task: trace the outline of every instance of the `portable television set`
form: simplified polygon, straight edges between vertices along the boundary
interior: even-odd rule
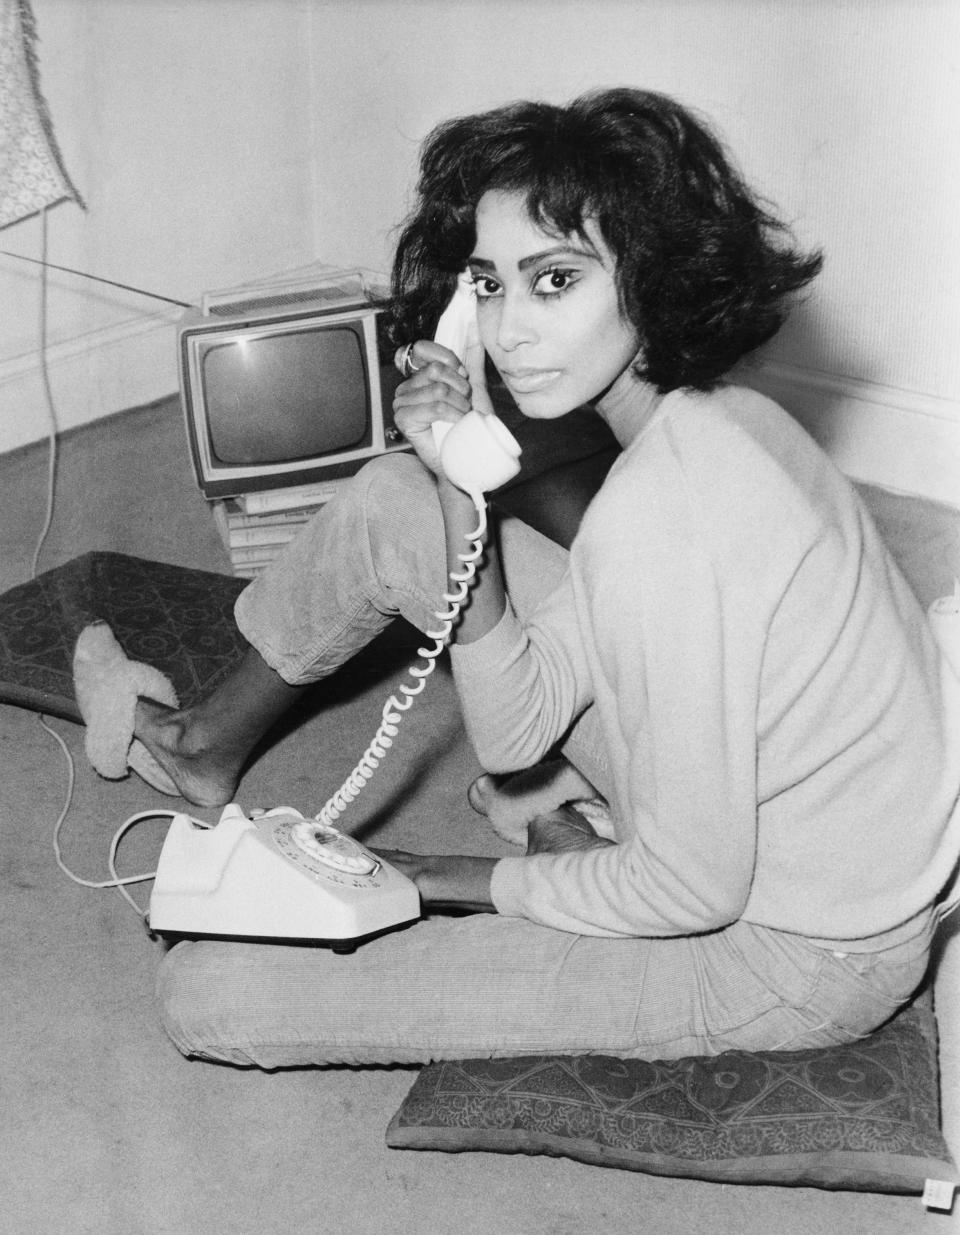
[[[200,489],[210,500],[267,490],[318,483],[351,475],[373,456],[407,447],[393,425],[392,400],[399,376],[378,349],[376,292],[370,277],[361,271],[344,271],[250,285],[206,295],[200,308],[187,310],[178,324],[177,343],[180,392],[193,464]]]

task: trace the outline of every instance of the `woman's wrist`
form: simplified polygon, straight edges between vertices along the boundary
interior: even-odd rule
[[[473,643],[494,628],[502,618],[506,605],[506,596],[495,538],[487,526],[482,557],[474,563],[476,572],[468,587],[468,597],[461,609],[455,637],[458,643]],[[474,536],[480,518],[472,499],[444,477],[438,477],[439,498],[444,521],[448,571],[460,573],[464,571],[463,554],[473,554]]]
[[[385,860],[415,883],[425,906],[444,905],[494,911],[491,893],[492,870],[498,859],[459,855],[438,855],[420,854],[404,851],[374,849],[374,853]]]
[[[494,911],[491,893],[492,872],[497,859],[458,855],[434,855],[424,859],[422,868],[415,874],[414,878],[425,906],[449,905],[469,907],[481,910]]]
[[[436,475],[438,495],[445,520],[462,522],[468,530],[476,526],[476,511],[471,497],[441,473]]]

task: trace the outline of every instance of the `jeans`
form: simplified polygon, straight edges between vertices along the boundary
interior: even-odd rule
[[[313,947],[210,941],[178,943],[164,959],[157,982],[163,1018],[169,1036],[184,1054],[260,1068],[331,1064],[423,1063],[446,1058],[490,1057],[537,1053],[595,1053],[652,1059],[715,1054],[727,1049],[788,1050],[852,1042],[888,1019],[922,982],[930,939],[925,932],[885,953],[838,955],[801,938],[740,922],[709,935],[660,939],[602,939],[565,934],[521,919],[480,914],[465,918],[433,917],[373,940],[347,956]]]
[[[267,1068],[313,1064],[422,1063],[438,1059],[535,1053],[604,1053],[628,1057],[668,1058],[740,1049],[795,1049],[852,1041],[887,1020],[924,978],[934,921],[922,914],[905,943],[850,953],[742,921],[710,934],[670,938],[610,939],[570,935],[518,918],[480,914],[464,918],[434,916],[373,940],[347,956],[312,947],[212,941],[182,942],[166,955],[158,977],[165,1028],[184,1054]],[[420,629],[430,629],[445,586],[443,525],[433,481],[415,459],[397,456],[367,465],[347,490],[308,525],[279,562],[241,594],[236,608],[240,629],[269,664],[291,684],[314,682],[342,664],[399,613]],[[505,519],[501,531],[502,558],[512,603],[521,617],[561,578],[566,552],[517,520]],[[603,793],[608,775],[598,728],[589,710],[574,728],[564,749],[568,757]]]

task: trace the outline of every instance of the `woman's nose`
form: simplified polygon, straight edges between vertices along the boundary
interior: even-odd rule
[[[508,295],[501,301],[499,318],[497,325],[497,343],[503,351],[512,351],[521,344],[535,341],[536,334],[531,321],[530,306],[526,297],[512,297]]]

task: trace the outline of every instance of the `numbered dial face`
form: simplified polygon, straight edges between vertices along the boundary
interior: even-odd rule
[[[370,876],[380,867],[378,861],[356,841],[335,829],[313,820],[306,820],[293,826],[290,837],[307,854],[323,864],[346,874]]]
[[[294,859],[305,858],[309,860],[306,864],[314,869],[320,868],[352,876],[369,877],[375,875],[380,868],[380,864],[374,856],[356,841],[342,832],[311,819],[278,825],[274,832],[274,840],[282,851]]]

